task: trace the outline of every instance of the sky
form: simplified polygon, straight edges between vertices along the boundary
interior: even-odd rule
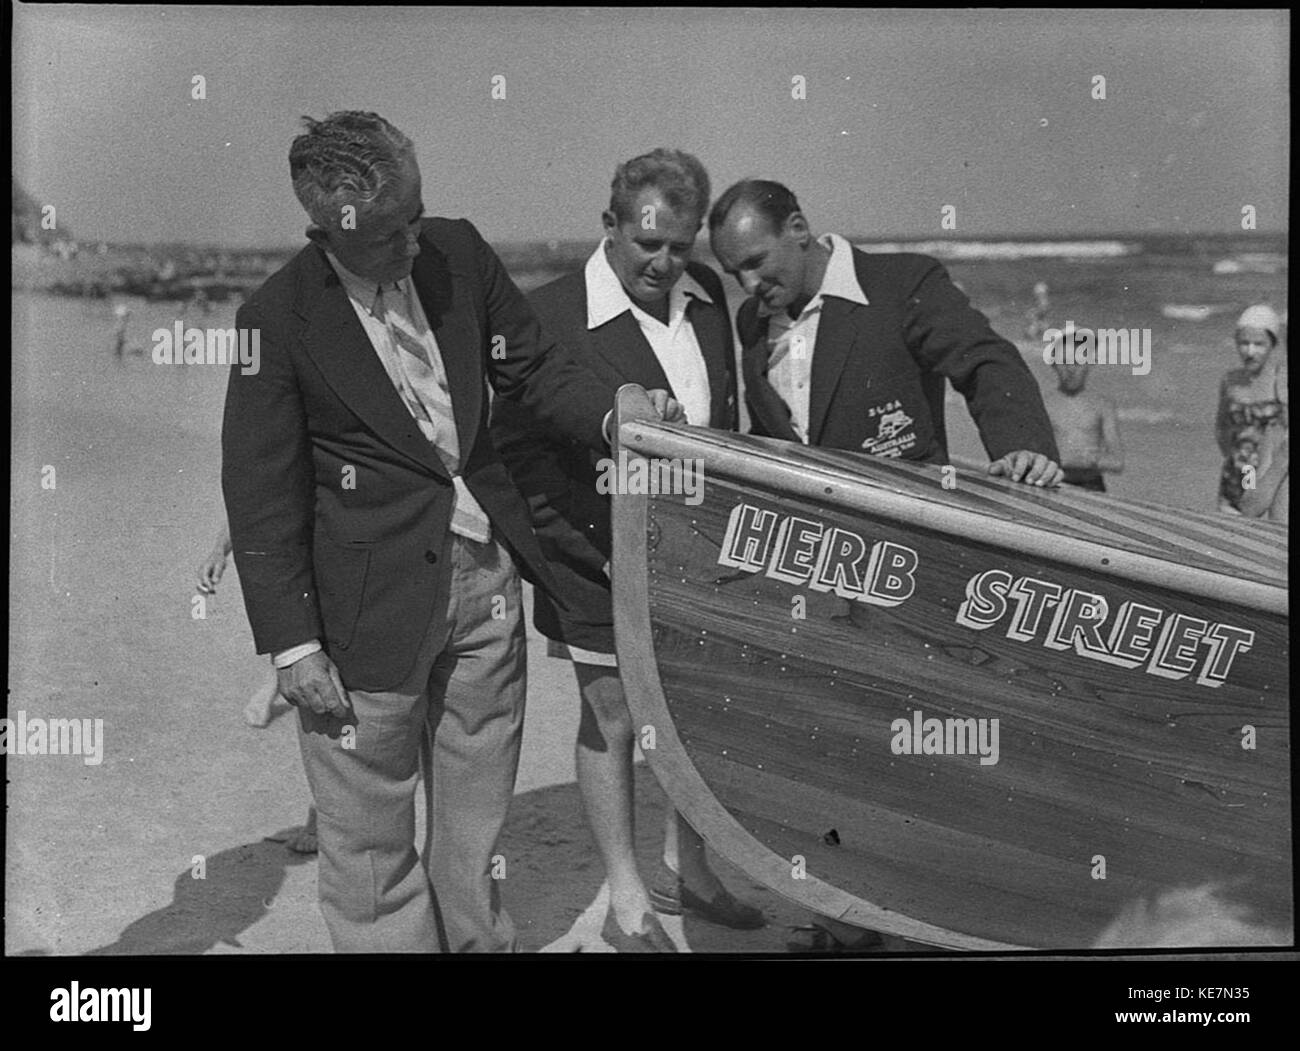
[[[351,108],[377,111],[415,140],[429,213],[471,219],[490,241],[597,239],[615,165],[659,145],[689,150],[705,163],[717,194],[740,177],[776,178],[794,189],[815,231],[885,238],[1241,232],[1242,207],[1253,206],[1260,232],[1285,233],[1289,217],[1289,13],[1278,11],[1132,11],[494,8],[18,6],[13,9],[13,171],[21,184],[79,238],[130,242],[185,241],[240,247],[282,247],[301,243],[306,220],[289,183],[287,155],[301,116]],[[206,99],[193,99],[194,76],[203,76]]]

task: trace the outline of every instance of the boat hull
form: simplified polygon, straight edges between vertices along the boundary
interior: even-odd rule
[[[708,479],[701,492],[616,496],[615,586],[620,668],[647,756],[669,795],[710,843],[756,878],[810,910],[929,943],[960,948],[1084,948],[1129,904],[1178,888],[1219,884],[1263,920],[1292,929],[1288,637],[1285,611],[1261,609],[1248,592],[1218,599],[1215,588],[1153,583],[1100,573],[1085,560],[1052,558],[1053,541],[1026,545],[976,539],[939,515],[896,517],[900,479],[942,507],[938,469],[849,463],[732,435],[695,447]],[[800,474],[802,494],[792,491],[789,471],[729,470],[717,443],[752,454],[764,448]],[[952,474],[968,506],[1008,490],[1001,483]],[[692,439],[678,435],[655,455],[690,452]],[[1054,496],[1032,494],[1045,515],[1061,513]],[[1116,535],[1114,562],[1141,545]]]

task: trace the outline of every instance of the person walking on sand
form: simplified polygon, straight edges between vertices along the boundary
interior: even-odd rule
[[[114,355],[119,364],[124,363],[127,347],[127,326],[131,311],[125,304],[118,304],[114,308],[115,323],[113,345]]]

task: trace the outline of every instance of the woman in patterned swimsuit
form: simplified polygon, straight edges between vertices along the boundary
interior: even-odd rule
[[[1237,322],[1236,345],[1243,365],[1228,372],[1221,385],[1216,430],[1219,447],[1224,459],[1220,475],[1218,507],[1224,513],[1239,514],[1245,486],[1254,489],[1260,464],[1260,449],[1269,427],[1288,427],[1285,382],[1281,378],[1280,363],[1273,358],[1280,326],[1277,314],[1268,306],[1254,306],[1245,311]]]

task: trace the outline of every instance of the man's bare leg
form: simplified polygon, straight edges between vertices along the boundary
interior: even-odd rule
[[[725,888],[708,864],[704,841],[680,813],[670,807],[666,815],[663,860],[666,867],[681,878],[687,889],[709,901]]]
[[[582,711],[575,752],[577,779],[591,829],[605,866],[615,920],[623,931],[630,934],[642,931],[641,918],[652,911],[648,891],[639,874],[635,858],[632,767],[634,732],[617,669],[574,663],[582,701]]]

